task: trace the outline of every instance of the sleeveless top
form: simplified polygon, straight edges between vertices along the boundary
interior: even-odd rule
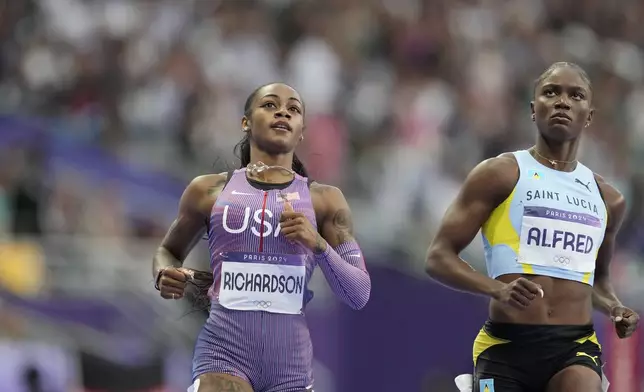
[[[303,212],[313,226],[317,227],[307,178],[296,174],[292,182],[281,189],[262,189],[246,177],[246,169],[238,169],[233,172],[213,207],[209,223],[208,234],[211,267],[214,275],[214,283],[210,290],[211,299],[225,308],[244,311],[262,311],[287,314],[301,314],[313,293],[306,288],[315,267],[315,260],[311,251],[303,246],[288,240],[280,233],[280,216],[284,209],[284,200],[288,200],[295,212]]]
[[[493,212],[481,229],[488,275],[493,278],[503,275],[516,273],[540,275],[582,282],[593,286],[596,257],[603,240],[607,223],[607,210],[593,172],[579,162],[573,172],[561,172],[542,165],[527,150],[513,152],[519,167],[519,178],[511,194]]]

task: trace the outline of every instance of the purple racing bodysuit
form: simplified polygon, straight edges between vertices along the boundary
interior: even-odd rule
[[[245,168],[233,172],[213,207],[208,230],[209,246],[214,282],[209,292],[212,302],[209,318],[198,337],[193,358],[193,381],[205,373],[223,373],[233,375],[248,381],[256,392],[297,392],[312,388],[313,382],[312,368],[313,354],[312,345],[304,314],[305,306],[314,295],[307,287],[316,265],[320,266],[334,293],[354,308],[360,308],[368,301],[371,283],[360,250],[353,241],[316,255],[301,245],[290,241],[280,234],[279,218],[284,208],[284,199],[288,200],[295,211],[304,213],[313,226],[317,226],[307,178],[297,175],[291,183],[277,185],[257,183],[247,178]]]

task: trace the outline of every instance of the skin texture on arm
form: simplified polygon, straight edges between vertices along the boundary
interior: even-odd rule
[[[460,252],[471,243],[481,227],[487,220],[495,208],[505,200],[511,193],[518,179],[518,167],[515,160],[511,154],[505,154],[498,157],[489,159],[480,163],[469,174],[456,198],[445,214],[438,231],[428,250],[426,265],[426,272],[434,279],[440,283],[457,290],[496,298],[504,284],[476,271],[466,262],[459,257]]]
[[[593,293],[593,305],[595,309],[609,316],[612,308],[622,305],[615,293],[610,280],[610,264],[614,253],[616,237],[625,215],[626,205],[625,199],[621,193],[605,181],[602,177],[596,176],[597,181],[605,203],[608,213],[608,221],[604,239],[597,255]]]
[[[333,292],[342,300],[354,309],[360,309],[366,305],[370,296],[371,282],[362,253],[353,235],[353,222],[350,208],[341,190],[335,187],[319,184],[312,184],[311,191],[317,206],[316,210],[318,217],[318,233],[314,252],[319,265]]]
[[[164,279],[171,283],[175,283],[174,291],[165,294],[176,294],[171,298],[182,297],[186,282],[185,272],[176,269],[181,268],[186,257],[193,248],[203,236],[206,231],[212,207],[226,180],[226,175],[217,174],[197,177],[189,184],[183,194],[179,203],[179,211],[177,217],[172,224],[154,256],[152,272],[155,280],[160,279],[158,283],[162,284]],[[167,270],[171,276],[160,278],[160,273]]]
[[[593,305],[595,309],[611,318],[615,325],[616,332],[619,338],[625,338],[631,336],[638,326],[639,320],[639,315],[622,304],[615,292],[610,279],[610,265],[614,252],[617,233],[624,219],[626,208],[626,202],[624,197],[619,191],[609,184],[601,177],[596,174],[596,179],[608,211],[608,223],[604,239],[598,253],[596,261],[595,278],[592,297]]]
[[[316,184],[312,186],[312,192],[318,193],[323,201],[323,207],[324,215],[319,225],[319,231],[322,238],[333,248],[350,241],[355,241],[353,234],[353,224],[352,215],[348,204],[341,190],[338,188],[326,185]],[[320,251],[323,251],[327,248],[322,244]]]

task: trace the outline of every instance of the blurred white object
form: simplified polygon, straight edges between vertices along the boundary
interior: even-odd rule
[[[200,383],[200,381],[198,378],[187,390],[187,392],[198,392]]]
[[[607,378],[604,372],[602,370],[602,390],[603,392],[607,392],[609,389],[610,383]]]
[[[456,385],[460,392],[472,392],[473,388],[472,389],[473,383],[473,376],[470,374],[461,374],[455,378],[455,381]]]

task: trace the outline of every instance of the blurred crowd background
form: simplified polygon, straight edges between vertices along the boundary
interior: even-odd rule
[[[373,301],[360,313],[347,313],[330,295],[320,275],[313,283],[317,298],[309,309],[318,358],[316,391],[455,391],[451,379],[471,366],[471,342],[485,318],[485,302],[442,289],[423,276],[424,253],[437,224],[469,170],[479,161],[506,151],[530,147],[535,137],[529,110],[534,81],[553,61],[575,61],[586,69],[593,83],[596,116],[582,143],[581,160],[618,187],[629,199],[629,214],[621,232],[612,279],[627,304],[644,311],[644,125],[644,1],[479,0],[0,0],[0,353],[0,390],[8,392],[35,391],[182,391],[189,385],[191,349],[204,316],[186,303],[165,302],[155,296],[150,270],[152,254],[173,218],[182,189],[194,176],[239,167],[232,148],[242,137],[240,125],[244,100],[257,86],[281,80],[294,86],[306,101],[307,131],[299,154],[314,179],[341,187],[353,208],[357,232],[374,278]],[[622,350],[613,368],[615,392],[644,392],[644,347],[636,340],[611,346],[612,332],[604,333],[608,349]],[[199,246],[189,260],[190,266],[207,269],[207,246]],[[478,238],[466,252],[465,259],[484,270]],[[376,335],[385,340],[379,355],[367,351]],[[445,328],[445,316],[459,318],[460,329]]]

